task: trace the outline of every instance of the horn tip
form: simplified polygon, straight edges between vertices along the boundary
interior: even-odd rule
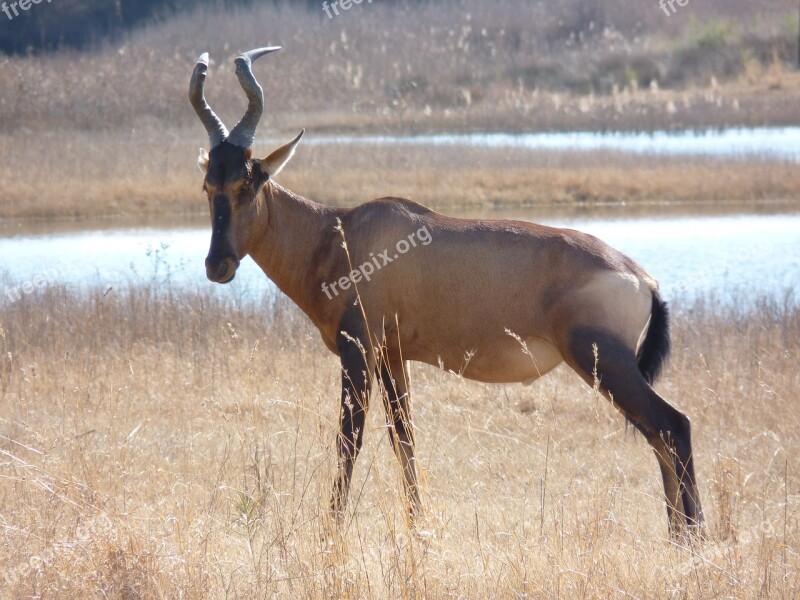
[[[278,51],[282,49],[280,46],[271,46],[267,47],[259,48],[244,52],[235,59],[235,63],[239,64],[243,62],[249,64],[261,57],[267,54]]]
[[[202,64],[206,66],[208,66],[209,60],[210,60],[208,52],[204,52],[198,57],[197,62],[198,64]]]

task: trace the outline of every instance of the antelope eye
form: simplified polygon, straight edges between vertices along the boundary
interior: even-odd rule
[[[237,195],[237,201],[241,203],[246,202],[250,200],[252,196],[252,187],[248,186],[244,186],[240,188],[240,189]]]

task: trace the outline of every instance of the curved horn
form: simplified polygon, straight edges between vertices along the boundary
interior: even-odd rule
[[[203,53],[198,59],[190,80],[189,97],[191,104],[204,126],[209,136],[211,150],[225,140],[228,135],[227,129],[219,118],[210,107],[207,103],[204,97],[204,86],[208,68],[209,57],[209,53]]]
[[[262,89],[252,73],[252,62],[264,55],[279,50],[281,47],[267,47],[249,51],[238,56],[235,60],[237,77],[248,99],[248,107],[246,113],[229,134],[228,141],[232,144],[244,148],[250,148],[254,142],[256,129],[263,113],[264,102]]]

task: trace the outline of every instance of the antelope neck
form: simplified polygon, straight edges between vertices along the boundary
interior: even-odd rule
[[[256,237],[249,254],[275,285],[315,321],[314,301],[325,275],[315,265],[315,257],[325,256],[320,246],[328,244],[335,232],[338,218],[346,211],[317,203],[293,193],[271,180],[264,185],[262,195],[266,210],[260,210],[255,224]]]

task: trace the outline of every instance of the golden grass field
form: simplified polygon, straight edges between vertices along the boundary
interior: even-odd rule
[[[416,535],[407,530],[401,496],[401,481],[378,404],[371,413],[341,538],[329,543],[326,508],[335,467],[334,442],[338,412],[339,365],[298,310],[283,299],[244,304],[210,295],[145,286],[128,289],[70,291],[55,286],[0,307],[0,380],[4,396],[0,436],[0,598],[584,598],[796,598],[800,587],[800,501],[797,464],[800,433],[796,396],[800,381],[800,314],[794,302],[750,301],[725,309],[712,299],[674,306],[674,353],[659,391],[692,417],[698,475],[708,522],[709,540],[687,546],[669,541],[657,463],[643,438],[629,430],[613,408],[563,366],[532,387],[480,385],[415,363],[411,376],[426,515]]]

